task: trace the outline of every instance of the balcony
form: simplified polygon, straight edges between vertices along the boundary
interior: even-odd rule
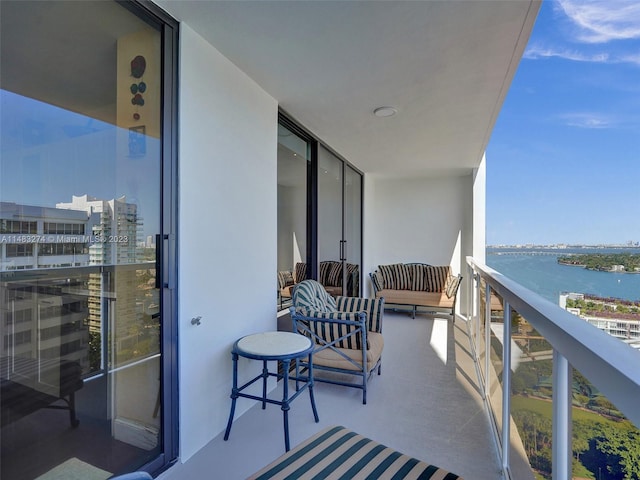
[[[367,397],[367,405],[363,405],[361,390],[321,383],[316,385],[315,390],[320,423],[314,423],[308,396],[304,394],[292,403],[289,422],[292,447],[326,426],[343,425],[361,434],[402,452],[474,480],[494,480],[500,477],[500,464],[478,383],[465,322],[459,319],[453,324],[445,318],[419,315],[414,320],[407,314],[387,310],[384,319],[385,346],[381,375],[371,377]],[[159,478],[166,480],[204,477],[215,464],[216,477],[232,480],[245,478],[284,453],[282,414],[278,406],[269,405],[265,411],[257,404],[234,422],[228,442],[224,442],[221,433],[186,463],[173,468]],[[279,389],[271,393],[276,399],[281,394]]]
[[[367,405],[361,405],[361,391],[321,383],[316,385],[316,400],[321,422],[315,425],[306,394],[295,401],[290,412],[290,433],[293,446],[326,426],[342,425],[402,452],[474,480],[508,478],[521,480],[545,477],[530,467],[538,461],[527,458],[529,432],[524,431],[513,421],[519,407],[511,394],[518,363],[528,360],[510,351],[519,349],[510,329],[496,329],[497,325],[517,310],[550,346],[544,357],[554,366],[547,403],[552,412],[551,465],[554,479],[572,479],[572,412],[571,371],[569,364],[591,381],[637,426],[640,418],[632,403],[640,394],[640,373],[637,368],[640,353],[488,268],[469,257],[468,261],[466,310],[473,313],[451,322],[434,314],[418,315],[414,321],[406,313],[387,310],[384,324],[385,346],[382,375],[371,377]],[[200,477],[214,465],[223,479],[245,478],[284,453],[281,411],[270,405],[265,412],[255,405],[234,422],[229,441],[223,441],[221,433],[186,463],[175,467],[160,477],[164,480]],[[493,298],[487,311],[482,298]],[[508,448],[503,448],[502,438],[508,438]],[[281,384],[271,395],[280,395]]]

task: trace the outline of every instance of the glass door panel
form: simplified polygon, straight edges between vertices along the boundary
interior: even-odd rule
[[[345,205],[344,212],[345,216],[344,229],[344,242],[345,260],[346,264],[344,270],[346,290],[346,295],[351,296],[360,296],[362,253],[362,175],[358,172],[349,166],[345,164]]]
[[[307,181],[310,169],[310,143],[280,123],[278,129],[278,196],[278,248],[277,253],[278,279],[277,302],[280,309],[285,308],[291,303],[291,286],[309,277],[307,235],[308,217],[307,213],[308,197]]]
[[[41,477],[75,478],[80,470],[85,478],[104,478],[140,467],[162,453],[160,375],[161,371],[160,326],[162,317],[156,267],[156,236],[161,233],[161,32],[115,2],[3,2],[1,7],[0,154],[0,278],[1,458],[0,477],[5,480]]]
[[[343,233],[343,162],[324,147],[319,146],[318,157],[318,220],[317,224],[318,238],[318,281],[333,295],[343,295],[343,260],[344,256]]]

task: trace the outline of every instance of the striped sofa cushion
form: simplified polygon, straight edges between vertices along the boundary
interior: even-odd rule
[[[412,283],[409,289],[416,291],[439,292],[444,292],[447,281],[450,275],[450,266],[434,266],[422,264],[412,264],[411,266],[413,273]]]
[[[408,265],[402,264],[380,265],[379,268],[383,278],[384,288],[389,289],[409,289],[412,283],[411,276],[411,271]]]
[[[448,298],[451,298],[456,294],[457,290],[462,278],[460,275],[456,276],[450,275],[447,281],[447,286],[446,284],[445,292]]]
[[[279,288],[283,288],[287,286],[293,285],[295,283],[293,277],[292,273],[289,271],[278,271],[278,280]]]
[[[384,282],[382,276],[382,275],[379,270],[376,270],[372,273],[371,278],[376,291],[377,292],[381,291],[384,287]]]
[[[347,290],[346,294],[352,296],[357,296],[359,293],[359,265],[347,263],[346,265],[347,269]]]
[[[294,277],[295,283],[299,283],[307,279],[308,275],[307,264],[302,262],[296,263],[296,264],[294,272]]]
[[[324,285],[331,286],[342,286],[342,280],[343,268],[342,263],[338,262],[331,262],[330,268],[326,279],[326,283],[320,282]]]
[[[320,431],[255,474],[247,480],[264,480],[307,479],[319,478],[332,480],[343,479],[362,480],[366,479],[387,480],[408,480],[412,479],[439,480],[463,480],[459,476],[401,453],[372,440],[340,426],[333,426]]]
[[[384,301],[379,298],[374,299],[354,297],[337,297],[336,302],[338,311],[349,312],[365,312],[367,315],[367,327],[369,331],[381,333],[382,325],[382,317],[384,309]]]
[[[418,263],[413,264],[408,265],[412,271],[412,284],[409,290],[416,291],[427,291],[427,279],[426,281],[425,269],[430,265]]]

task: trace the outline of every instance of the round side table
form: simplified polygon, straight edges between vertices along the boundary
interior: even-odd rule
[[[285,450],[290,451],[288,420],[288,412],[290,408],[290,403],[308,387],[315,423],[319,422],[313,391],[313,363],[312,359],[313,345],[310,339],[302,335],[290,332],[273,331],[254,334],[243,337],[235,342],[231,352],[233,364],[233,383],[231,397],[232,401],[230,413],[225,433],[224,440],[228,440],[234,417],[236,401],[239,397],[252,399],[262,402],[262,408],[265,409],[267,403],[280,405],[283,412],[285,444]],[[262,373],[238,388],[238,370],[237,366],[239,357],[243,357],[263,361],[263,369]],[[309,356],[309,371],[306,378],[290,377],[289,373],[291,360]],[[283,395],[282,400],[275,400],[267,398],[267,380],[270,375],[283,380]],[[262,378],[262,396],[257,396],[242,392],[247,388]],[[283,373],[269,372],[267,365],[267,361],[283,361]],[[289,397],[289,378],[296,380],[296,385],[302,382],[302,386],[296,388],[296,393]]]

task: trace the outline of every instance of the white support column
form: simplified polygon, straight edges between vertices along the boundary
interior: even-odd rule
[[[503,328],[503,374],[502,391],[503,395],[502,424],[502,463],[503,471],[508,471],[510,468],[510,429],[511,397],[510,393],[511,375],[511,305],[506,301],[504,305]],[[490,298],[489,296],[486,303],[490,305]]]
[[[567,359],[554,349],[553,354],[553,426],[552,449],[552,480],[570,480],[572,476],[572,413],[571,409],[572,401],[572,380],[571,367]]]

